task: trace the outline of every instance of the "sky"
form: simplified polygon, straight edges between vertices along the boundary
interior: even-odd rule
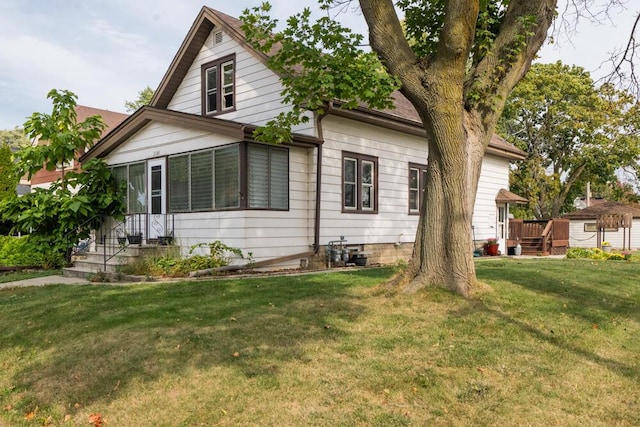
[[[78,96],[78,104],[119,112],[126,112],[124,104],[137,98],[138,92],[148,85],[155,90],[202,6],[207,5],[237,18],[245,8],[259,5],[263,0],[242,0],[211,2],[200,0],[0,0],[0,129],[11,129],[22,124],[34,112],[50,113],[52,104],[45,96],[53,88],[70,90]],[[626,9],[617,9],[611,12],[609,22],[596,26],[585,20],[580,20],[576,32],[570,37],[556,36],[557,43],[543,48],[540,53],[540,62],[553,62],[557,60],[585,67],[595,78],[604,74],[603,70],[597,71],[611,52],[623,46],[627,40],[635,15],[640,9],[639,0],[628,0]],[[292,7],[291,0],[271,0],[273,16],[284,22],[287,17],[308,5],[317,10],[315,0],[297,0]],[[366,30],[363,18],[357,10],[338,16],[343,23],[362,32]]]

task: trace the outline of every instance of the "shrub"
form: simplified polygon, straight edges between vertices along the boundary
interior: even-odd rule
[[[588,249],[584,248],[571,248],[567,250],[566,258],[571,259],[577,259],[581,258],[583,259],[606,260],[630,260],[631,258],[630,254],[606,253],[598,248],[592,248]]]
[[[19,237],[11,236],[0,236],[0,266],[30,266],[47,267],[49,266],[41,250],[38,248],[37,241],[30,236]]]
[[[162,276],[177,277],[183,277],[194,271],[217,268],[228,265],[233,257],[237,257],[244,258],[240,249],[230,247],[219,241],[210,243],[203,243],[195,245],[190,248],[188,256],[184,257],[170,254],[159,257],[151,257],[140,260],[133,264],[122,266],[122,272],[128,274]],[[203,248],[208,248],[209,255],[195,253]]]

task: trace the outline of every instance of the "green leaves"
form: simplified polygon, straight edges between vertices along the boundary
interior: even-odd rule
[[[88,237],[89,229],[78,227],[94,217],[104,215],[122,217],[124,211],[122,190],[111,175],[110,170],[102,160],[92,159],[84,164],[82,172],[68,171],[62,178],[52,183],[48,189],[37,188],[33,192],[20,197],[8,198],[0,204],[0,220],[12,223],[15,231],[30,233],[43,255],[54,267],[68,260],[71,247],[80,240]],[[75,102],[76,97],[72,92],[52,90],[48,95],[53,101],[53,110],[51,114],[34,113],[25,124],[25,129],[32,138],[37,138],[49,144],[26,147],[17,153],[17,168],[21,174],[27,173],[30,177],[44,166],[53,171],[57,165],[73,160],[79,150],[90,147],[100,136],[105,124],[99,116],[93,116],[80,123],[76,123]]]
[[[304,114],[307,110],[322,113],[327,103],[333,100],[344,101],[343,108],[355,108],[361,104],[374,108],[392,108],[390,94],[400,86],[398,80],[387,73],[375,54],[363,52],[359,47],[362,43],[363,36],[355,33],[329,18],[323,17],[311,23],[311,13],[308,8],[288,19],[286,28],[280,32],[274,32],[278,22],[268,16],[270,5],[264,2],[261,7],[245,10],[241,18],[244,22],[242,28],[253,47],[269,56],[268,66],[280,75],[284,88],[282,94],[284,103],[292,105],[292,110],[282,114],[255,133],[257,139],[270,142],[281,142],[291,140],[290,128],[309,120]]]
[[[533,214],[541,219],[556,216],[571,208],[571,201],[587,181],[594,183],[616,182],[616,169],[623,167],[637,167],[636,160],[640,154],[639,122],[637,115],[639,106],[633,96],[607,85],[596,88],[589,74],[579,67],[566,65],[558,62],[553,64],[534,64],[527,75],[514,90],[508,100],[500,124],[502,132],[520,148],[528,152],[528,156],[512,174],[513,187],[515,191],[528,197],[534,208]]]

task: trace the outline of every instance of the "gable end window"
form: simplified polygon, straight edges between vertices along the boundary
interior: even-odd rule
[[[235,110],[235,55],[231,55],[205,64],[201,66],[202,91],[202,115],[214,115]]]
[[[347,152],[343,152],[342,182],[343,186],[342,193],[342,198],[343,204],[342,211],[346,213],[377,213],[378,207],[377,197],[378,189],[378,181],[377,177],[378,161],[376,157]]]
[[[409,186],[408,190],[409,198],[409,214],[419,214],[422,208],[424,196],[426,177],[426,166],[424,165],[409,163]]]

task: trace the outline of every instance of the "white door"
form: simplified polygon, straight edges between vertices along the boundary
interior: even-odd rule
[[[148,191],[148,228],[147,233],[149,239],[156,239],[160,236],[166,235],[166,158],[160,158],[147,161],[147,173],[148,181],[147,185]]]

